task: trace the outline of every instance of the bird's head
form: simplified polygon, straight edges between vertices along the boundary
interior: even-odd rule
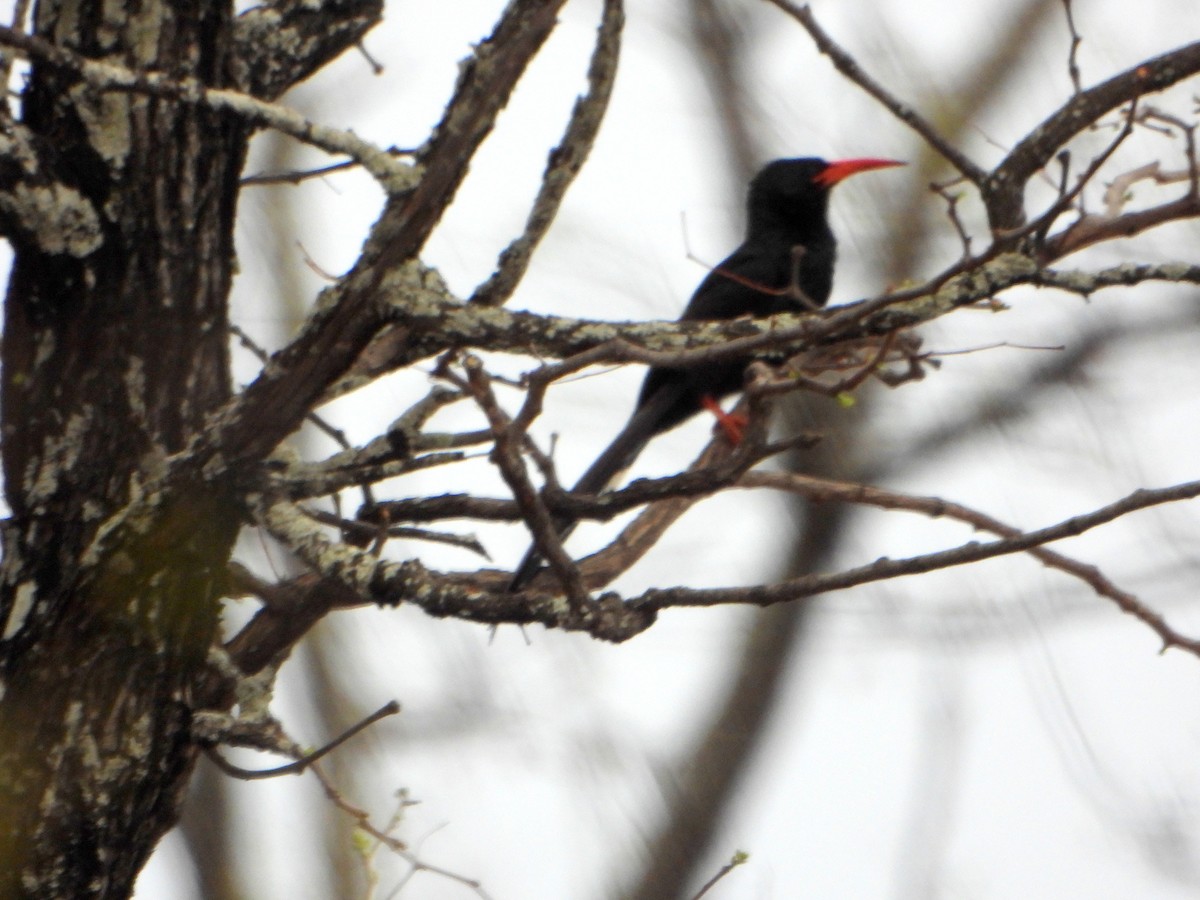
[[[818,158],[778,159],[765,166],[751,182],[749,196],[750,228],[783,228],[802,232],[814,229],[827,230],[825,215],[828,196],[833,186],[851,175],[875,169],[904,165],[901,161],[878,158],[858,158],[834,161],[827,161]]]

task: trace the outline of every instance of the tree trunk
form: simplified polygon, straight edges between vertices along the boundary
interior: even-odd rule
[[[0,897],[127,897],[146,857],[174,820],[197,751],[190,734],[190,698],[200,682],[218,621],[222,574],[240,519],[231,498],[203,484],[199,474],[165,504],[153,495],[153,478],[230,394],[227,322],[237,184],[249,132],[234,119],[202,108],[129,93],[96,93],[63,69],[34,64],[21,115],[48,189],[40,202],[70,201],[83,211],[71,242],[47,240],[27,212],[8,224],[15,252],[3,334],[3,469],[12,517],[5,528],[0,654]],[[224,87],[229,80],[233,6],[220,3],[80,3],[50,0],[36,9],[36,34],[80,55]]]

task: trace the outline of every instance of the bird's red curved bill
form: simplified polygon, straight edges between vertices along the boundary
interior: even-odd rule
[[[854,174],[865,171],[882,168],[907,165],[902,161],[879,158],[856,158],[830,162],[826,168],[813,179],[816,183],[829,187]]]

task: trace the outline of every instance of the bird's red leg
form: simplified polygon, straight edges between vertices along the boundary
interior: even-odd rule
[[[713,414],[721,430],[732,445],[736,446],[740,444],[743,438],[745,429],[749,422],[748,417],[738,414],[726,413],[716,399],[706,394],[701,401],[704,408]]]

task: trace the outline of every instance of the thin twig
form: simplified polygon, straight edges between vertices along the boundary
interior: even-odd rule
[[[575,609],[582,610],[591,601],[574,563],[563,547],[555,520],[545,505],[526,472],[521,453],[524,432],[520,431],[500,406],[491,390],[486,371],[477,357],[467,355],[462,362],[467,375],[465,381],[453,373],[446,364],[439,371],[460,388],[469,390],[487,418],[495,437],[494,447],[490,457],[508,485],[539,550],[562,585],[568,600]]]
[[[950,182],[944,183],[932,182],[929,188],[944,199],[947,205],[947,214],[958,235],[963,247],[962,259],[968,261],[971,257],[971,247],[972,239],[959,216],[957,207],[962,195],[956,192],[952,193],[949,188],[961,182],[961,178],[957,178]]]
[[[472,295],[469,302],[493,306],[505,303],[525,274],[532,256],[554,219],[565,195],[590,153],[606,111],[616,75],[624,17],[622,0],[605,0],[602,19],[588,72],[589,90],[576,103],[561,141],[550,153],[539,191],[528,216],[524,231],[501,253],[495,271]]]
[[[370,67],[373,74],[377,76],[383,74],[385,70],[384,65],[374,58],[366,48],[364,42],[361,40],[354,45],[360,54]]]
[[[918,341],[914,334],[890,332],[880,337],[872,337],[843,348],[819,348],[788,360],[784,365],[772,370],[772,377],[749,389],[764,394],[781,394],[802,390],[830,397],[844,397],[850,395],[870,377],[875,376],[893,388],[906,381],[917,380],[924,376],[919,362],[924,358],[916,353]],[[885,362],[904,360],[910,362],[910,371],[891,377],[883,375],[881,368]],[[849,370],[850,374],[833,381],[824,380],[819,376]],[[863,351],[869,351],[870,357],[863,359]],[[816,376],[803,374],[812,371]]]
[[[916,132],[966,179],[979,186],[988,178],[988,173],[950,143],[934,126],[911,107],[894,96],[881,84],[866,73],[855,59],[831,38],[817,22],[808,5],[798,6],[789,0],[767,0],[801,24],[810,35],[820,51],[829,57],[838,71],[873,97],[882,105]]]
[[[795,473],[749,472],[740,480],[740,486],[770,488],[798,493],[813,501],[822,502],[836,501],[863,504],[885,509],[898,509],[921,513],[934,518],[948,517],[970,524],[975,528],[1008,538],[1019,538],[1024,532],[984,513],[961,504],[934,497],[921,497],[902,494],[867,485],[821,479]],[[1159,620],[1156,614],[1144,607],[1134,595],[1120,588],[1103,574],[1099,568],[1041,546],[1034,546],[1025,551],[1045,565],[1080,579],[1099,595],[1111,599],[1122,609],[1154,627]]]
[[[351,444],[343,431],[329,423],[317,413],[309,412],[305,418],[319,430],[324,433],[342,448],[347,450],[351,448]],[[270,361],[270,354],[256,342],[239,326],[231,322],[228,326],[230,333],[237,337],[242,346],[250,352],[264,365]]]
[[[808,575],[775,584],[744,588],[698,590],[679,588],[650,590],[625,602],[632,608],[647,608],[655,611],[675,607],[703,607],[736,603],[766,605],[907,575],[918,574],[1031,550],[1047,543],[1079,535],[1137,510],[1200,497],[1200,480],[1158,489],[1140,489],[1115,502],[1088,513],[1079,515],[1050,526],[985,543],[973,541],[955,548],[896,560],[882,558],[870,564],[826,575]],[[1114,592],[1111,597],[1121,609],[1146,623],[1162,640],[1164,650],[1175,646],[1200,657],[1200,639],[1188,638],[1171,628],[1159,614],[1144,607],[1129,595]]]
[[[1081,74],[1077,60],[1077,55],[1082,39],[1076,28],[1073,15],[1072,0],[1062,0],[1071,41],[1068,59],[1068,70],[1075,95],[1082,93]]]
[[[338,172],[356,168],[361,164],[357,161],[352,159],[308,170],[299,170],[288,172],[252,175],[243,177],[240,181],[241,186],[261,186],[279,184],[286,184],[297,185],[305,181],[322,177]],[[386,152],[395,156],[412,156],[416,150],[391,147]]]
[[[694,895],[693,900],[700,900],[706,894],[720,881],[736,868],[746,863],[749,859],[749,855],[742,851],[738,851],[734,855],[729,863],[725,864],[709,881],[704,884],[698,892]]]
[[[312,770],[317,777],[327,797],[331,802],[354,820],[356,827],[402,858],[417,871],[425,871],[454,881],[471,889],[483,900],[490,900],[490,896],[484,889],[479,881],[463,876],[445,868],[426,863],[421,860],[407,848],[406,844],[372,823],[370,813],[346,800],[324,772],[320,765],[313,765]]]
[[[1144,124],[1150,121],[1159,121],[1177,129],[1183,133],[1186,142],[1187,176],[1189,183],[1189,192],[1193,196],[1200,192],[1200,168],[1198,164],[1196,150],[1196,125],[1154,107],[1147,107],[1141,114],[1140,120]],[[1156,173],[1156,181],[1161,184],[1173,180],[1181,180],[1164,173]]]
[[[225,773],[242,780],[257,780],[302,773],[324,756],[336,749],[353,737],[380,720],[400,712],[400,704],[394,700],[386,704],[378,710],[350,728],[329,743],[289,764],[265,770],[250,770],[239,767],[225,760],[214,747],[207,748],[208,755],[219,768]]]
[[[344,533],[358,539],[385,538],[405,539],[450,545],[473,552],[488,560],[492,559],[476,536],[430,531],[425,529],[387,524],[382,521],[372,523],[362,520],[354,520],[321,510],[305,508],[305,512],[315,521],[338,528]],[[388,509],[387,504],[372,503],[368,508],[373,510]]]

